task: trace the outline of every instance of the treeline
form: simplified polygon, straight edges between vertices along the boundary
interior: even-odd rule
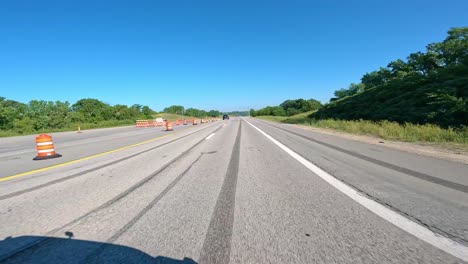
[[[233,111],[229,112],[225,112],[222,114],[226,114],[230,116],[247,116],[249,115],[249,111]]]
[[[201,110],[193,108],[189,108],[185,109],[183,106],[177,105],[172,105],[174,106],[167,107],[162,111],[165,113],[169,113],[182,115],[194,117],[217,117],[221,115],[221,112],[217,110],[208,110],[210,111]]]
[[[255,117],[256,116],[290,116],[305,112],[316,110],[322,107],[322,103],[319,101],[314,99],[310,99],[306,100],[301,98],[302,99],[291,100],[287,100],[278,106],[268,106],[264,108],[258,110],[250,109],[250,115]]]
[[[322,106],[319,102],[313,99],[307,100],[302,99],[288,100],[277,106],[269,106],[259,110],[251,110],[250,115],[255,116],[289,116],[313,110],[317,110],[308,117],[314,119],[338,119],[349,120],[394,121],[399,123],[434,124],[444,127],[468,127],[468,27],[449,29],[446,40],[426,45],[426,52],[418,52],[410,54],[404,61],[400,59],[390,62],[387,66],[363,75],[360,83],[351,83],[349,87],[336,90],[330,102]]]
[[[449,29],[447,38],[443,41],[430,44],[426,46],[426,51],[413,53],[404,60],[399,59],[391,62],[386,66],[362,76],[361,82],[356,84],[352,83],[348,88],[335,91],[335,98],[332,98],[330,103],[311,115],[311,118],[322,119],[329,118],[351,120],[363,119],[376,121],[387,120],[403,123],[407,122],[421,124],[431,123],[446,127],[450,126],[455,127],[468,126],[468,27]]]
[[[121,105],[120,104],[112,106],[99,100],[90,98],[82,99],[73,104],[67,102],[55,101],[33,100],[26,104],[12,100],[8,100],[4,97],[0,97],[0,129],[14,131],[21,134],[49,130],[56,130],[75,127],[81,124],[87,124],[91,123],[96,124],[103,122],[119,121],[118,123],[132,122],[136,119],[145,118],[151,118],[155,112],[147,106],[136,104],[131,106]]]

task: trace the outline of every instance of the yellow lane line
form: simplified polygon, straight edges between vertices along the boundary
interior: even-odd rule
[[[16,175],[8,176],[1,178],[0,177],[0,182],[2,182],[37,173],[50,170],[56,168],[61,167],[72,164],[82,161],[89,160],[98,157],[113,153],[134,147],[149,143],[178,133],[184,131],[186,131],[193,128],[194,127],[186,129],[185,129],[181,131],[174,132],[170,134],[162,136],[145,141],[138,143],[126,146],[112,150],[93,155],[74,160],[47,167],[42,168],[30,171],[17,174]]]

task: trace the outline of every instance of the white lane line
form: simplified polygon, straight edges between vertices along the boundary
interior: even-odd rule
[[[214,133],[211,134],[207,137],[204,139],[208,140],[213,136],[216,134]]]
[[[37,146],[42,146],[51,145],[54,143],[52,142],[39,142],[41,143],[36,143]]]
[[[450,239],[439,235],[433,232],[420,224],[416,223],[384,206],[379,203],[364,196],[354,189],[345,184],[307,160],[278,141],[245,119],[243,120],[257,130],[287,153],[317,175],[337,189],[352,199],[382,218],[412,235],[458,258],[464,261],[468,261],[468,247],[465,246]]]

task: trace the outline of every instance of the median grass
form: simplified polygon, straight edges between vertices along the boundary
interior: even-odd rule
[[[23,131],[15,130],[0,130],[0,137],[6,137],[17,136],[37,134],[48,133],[62,132],[73,131],[77,131],[78,124],[74,124],[63,128],[57,128],[37,130],[21,130]],[[136,120],[108,120],[106,121],[102,121],[95,123],[84,123],[80,124],[81,130],[85,130],[101,128],[119,127],[124,126],[134,125]]]
[[[172,121],[184,119],[191,119],[195,117],[181,115],[177,114],[167,113],[159,113],[152,116],[155,118],[161,118]]]
[[[291,116],[257,116],[257,118],[260,118],[266,120],[277,122],[287,123],[294,124],[299,124],[306,123],[311,119],[307,116],[316,111],[310,111],[308,112],[307,112]]]
[[[78,124],[71,124],[68,126],[63,128],[57,129],[30,130],[0,130],[0,137],[7,137],[38,134],[45,133],[65,132],[70,131],[77,131]],[[116,127],[127,126],[135,125],[136,120],[130,119],[132,120],[110,120],[102,121],[95,123],[84,123],[80,124],[81,130]],[[193,117],[167,113],[160,113],[153,115],[154,119],[159,117],[168,120],[173,121],[183,119],[191,119],[195,117]],[[138,118],[141,119],[147,119],[145,118]]]
[[[411,142],[449,143],[466,145],[463,147],[468,147],[468,127],[454,129],[450,128],[446,129],[436,125],[428,124],[422,125],[409,123],[401,124],[394,122],[386,121],[376,122],[364,120],[355,120],[351,121],[347,120],[323,119],[321,120],[308,118],[310,112],[288,117],[266,116],[258,116],[257,118],[276,122],[305,125],[320,128],[325,128],[355,134],[376,136],[384,139]]]

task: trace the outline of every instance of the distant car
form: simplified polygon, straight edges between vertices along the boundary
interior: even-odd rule
[[[223,115],[223,120],[229,120],[229,116],[227,115]]]

